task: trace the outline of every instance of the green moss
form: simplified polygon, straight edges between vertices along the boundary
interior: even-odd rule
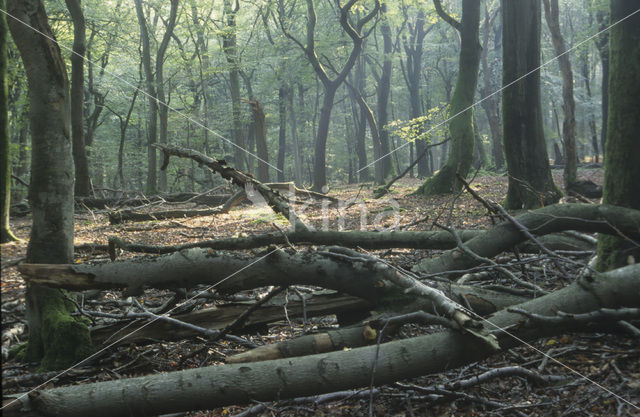
[[[9,352],[9,358],[14,358],[19,361],[22,362],[24,361],[27,348],[28,348],[28,344],[29,343],[25,342],[16,345],[10,348],[8,354]]]
[[[61,291],[51,290],[44,300],[42,307],[42,328],[40,334],[31,334],[25,357],[29,361],[40,361],[39,371],[63,369],[86,358],[94,352],[94,348],[92,344],[88,327],[81,319],[72,317],[70,313],[74,310],[74,305],[66,299]]]

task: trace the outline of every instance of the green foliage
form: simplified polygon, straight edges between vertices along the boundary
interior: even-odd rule
[[[383,127],[393,135],[406,142],[424,141],[428,143],[436,142],[443,139],[446,134],[447,128],[444,122],[448,111],[448,105],[443,103],[438,106],[433,107],[428,110],[426,115],[416,118],[408,120],[395,120]]]

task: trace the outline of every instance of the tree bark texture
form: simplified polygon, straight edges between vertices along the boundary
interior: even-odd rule
[[[7,2],[8,13],[24,23],[11,19],[8,24],[14,40],[20,52],[29,83],[30,115],[32,140],[31,171],[29,199],[32,210],[32,228],[26,256],[29,263],[68,263],[73,261],[74,203],[73,191],[74,177],[70,115],[69,85],[65,64],[48,21],[43,2],[36,0],[23,1],[11,0]],[[56,369],[64,367],[87,356],[92,350],[88,329],[69,314],[71,309],[64,297],[59,291],[38,285],[28,285],[26,298],[29,339],[25,357],[29,362],[42,359],[41,368]]]
[[[450,114],[449,130],[451,137],[450,151],[446,162],[436,175],[426,180],[417,192],[427,195],[445,194],[455,192],[461,189],[462,185],[457,178],[457,173],[465,178],[472,165],[474,150],[473,102],[477,86],[481,49],[479,38],[480,2],[475,0],[463,0],[462,19],[460,26],[461,46],[457,81],[450,104]]]
[[[439,372],[481,360],[497,352],[478,339],[452,330],[428,335],[344,351],[252,363],[223,365],[165,373],[149,376],[44,390],[31,397],[30,402],[35,409],[52,416],[154,415],[188,410],[209,409],[226,405],[290,398],[370,385],[373,376],[374,384],[378,385]],[[575,314],[589,312],[602,308],[637,307],[640,301],[639,265],[632,265],[606,274],[583,278],[563,289],[548,295],[519,305],[523,310],[542,315],[555,315],[558,310]],[[496,333],[502,351],[518,345],[525,341],[558,334],[571,329],[569,325],[526,325],[520,315],[503,310],[486,320],[485,326]],[[514,337],[498,329],[509,328]]]
[[[609,84],[609,114],[605,158],[605,175],[603,187],[603,201],[608,203],[640,210],[640,165],[638,157],[640,153],[640,87],[640,15],[636,14],[615,26],[610,30],[610,58],[611,68]],[[620,237],[603,237],[599,238],[599,268],[606,270],[630,263],[640,262],[640,249],[637,243],[631,242]],[[639,4],[632,0],[611,0],[611,19],[615,22],[637,10]]]
[[[534,0],[523,2],[516,0],[502,0],[503,28],[503,135],[509,178],[509,184],[505,205],[511,209],[531,208],[543,206],[557,202],[561,195],[554,183],[551,175],[543,128],[540,95],[540,73],[538,68],[540,64],[540,41],[541,9],[540,0]]]

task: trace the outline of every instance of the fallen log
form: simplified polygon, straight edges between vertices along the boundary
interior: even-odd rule
[[[401,248],[414,249],[429,249],[444,250],[456,247],[456,239],[447,231],[394,231],[386,232],[364,231],[317,231],[292,231],[269,233],[244,237],[235,237],[214,239],[178,245],[152,245],[128,242],[114,236],[109,238],[109,244],[112,251],[117,248],[130,252],[157,254],[165,254],[193,248],[206,248],[216,250],[238,250],[259,248],[271,245],[283,245],[289,243],[299,245],[337,245],[352,248],[375,249]],[[548,248],[553,250],[576,251],[589,251],[594,249],[594,245],[582,239],[563,234],[555,234],[541,237],[540,241]],[[482,234],[485,230],[462,230],[457,232],[463,243]],[[541,250],[538,246],[529,242],[523,242],[516,246],[522,253],[536,253]],[[105,245],[99,245],[100,249]]]
[[[156,202],[168,202],[173,203],[192,202],[201,205],[205,205],[213,207],[222,204],[230,198],[230,194],[211,195],[192,193],[177,193],[177,194],[132,198],[107,198],[75,197],[76,204],[93,209],[103,209],[136,206],[141,206]]]
[[[100,346],[107,340],[113,341],[118,339],[118,343],[128,343],[146,340],[179,340],[200,335],[196,331],[164,321],[155,321],[134,332],[129,323],[118,323],[98,326],[91,328],[91,336],[94,346]],[[247,310],[255,302],[238,302],[225,304],[184,314],[180,314],[173,316],[176,320],[212,330],[220,330],[233,323],[238,316]],[[370,308],[370,304],[356,297],[340,295],[333,292],[314,295],[305,300],[304,311],[308,317],[312,317]],[[249,317],[244,325],[248,328],[286,319],[281,299],[276,299],[261,307]],[[303,307],[301,302],[294,297],[287,303],[287,314],[291,317],[298,317],[303,315]]]
[[[625,236],[627,239],[640,240],[640,210],[607,205],[575,204],[556,204],[522,214],[515,217],[518,223],[523,226],[533,235],[537,236],[569,230],[593,233],[600,233]],[[489,258],[509,249],[526,240],[526,235],[516,225],[509,221],[505,221],[495,226],[484,233],[466,242],[466,247],[472,252],[481,257]],[[457,248],[448,251],[436,258],[423,260],[412,269],[416,272],[434,274],[454,270],[463,270],[479,265],[479,260]]]
[[[88,264],[55,265],[51,264],[21,264],[18,268],[27,283],[77,290],[125,288],[128,295],[140,294],[145,287],[168,289],[191,287],[201,284],[210,284],[222,293],[229,293],[266,286],[312,285],[334,290],[361,298],[375,306],[386,306],[398,312],[424,309],[432,312],[435,304],[430,299],[404,293],[405,288],[401,288],[390,271],[367,259],[339,259],[341,254],[314,250],[289,252],[278,249],[270,251],[258,259],[244,254],[218,254],[211,250],[199,249],[191,249],[164,255],[143,257],[94,265]],[[477,314],[487,314],[495,310],[522,300],[517,296],[479,288],[434,282],[430,286],[443,292],[452,300],[459,304],[469,303]]]
[[[47,416],[74,416],[151,415],[213,408],[235,404],[291,398],[367,386],[374,380],[375,386],[447,370],[484,359],[495,352],[489,346],[472,336],[449,330],[438,333],[351,350],[246,364],[221,365],[119,380],[42,390],[29,394],[15,395],[13,404],[6,404],[5,413],[18,413],[24,408],[35,410]],[[567,287],[546,296],[521,304],[518,308],[533,314],[549,316],[558,311],[575,314],[586,313],[603,308],[640,307],[640,263],[605,273],[583,277]],[[573,330],[584,330],[584,326],[575,327],[575,322],[568,321],[540,326],[522,320],[522,315],[502,310],[487,320],[487,327],[494,329],[502,350],[508,349],[524,342]],[[605,321],[598,329],[608,328]]]
[[[163,220],[168,219],[183,218],[200,217],[226,213],[229,211],[223,207],[215,207],[217,208],[203,209],[197,209],[183,210],[179,209],[150,212],[145,213],[128,210],[121,210],[108,213],[109,223],[112,225],[119,224],[123,222],[130,221],[138,222],[145,221]]]

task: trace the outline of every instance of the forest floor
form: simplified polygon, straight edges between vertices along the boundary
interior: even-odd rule
[[[532,345],[561,363],[554,362],[529,347],[520,347],[465,367],[380,388],[370,404],[369,395],[359,395],[326,402],[279,402],[238,406],[184,414],[190,416],[244,415],[361,416],[442,416],[459,415],[598,416],[633,415],[634,410],[604,389],[638,404],[640,400],[640,345],[636,339],[620,334],[583,333],[539,340]],[[46,381],[46,387],[96,382],[224,363],[224,358],[246,349],[238,344],[226,341],[210,343],[200,337],[173,342],[155,340],[150,343],[123,344],[103,351],[88,363],[49,381],[57,373],[38,373],[35,364],[21,364],[4,356],[8,348],[26,340],[24,299],[25,287],[15,265],[25,254],[31,221],[29,217],[12,219],[12,229],[23,241],[2,245],[2,377],[3,393],[25,392]],[[380,200],[371,199],[374,187],[370,184],[341,186],[332,189],[330,195],[343,200],[356,199],[363,203],[338,209],[315,202],[302,209],[303,220],[317,228],[374,230],[378,227],[395,227],[408,230],[437,230],[436,224],[452,224],[458,229],[485,229],[491,225],[485,209],[466,192],[453,199],[451,195],[429,198],[407,195],[421,183],[415,179],[403,179],[394,187],[392,193]],[[125,241],[159,245],[173,245],[222,237],[239,236],[275,231],[274,223],[285,229],[289,224],[280,216],[274,216],[268,207],[240,206],[225,214],[203,217],[110,225],[104,211],[78,211],[76,215],[75,244],[106,244],[108,236],[118,236]],[[518,376],[498,377],[451,395],[434,396],[424,393],[424,388],[472,377],[492,369],[519,365],[540,374],[567,377],[564,382],[550,386],[536,385]],[[295,319],[270,324],[263,334],[238,334],[258,344],[271,343],[301,335],[305,330],[319,330],[337,326],[336,317],[332,315],[308,319],[308,323]],[[483,197],[501,202],[506,194],[506,176],[488,175],[475,177],[471,186]],[[395,250],[374,251],[377,256],[402,267],[408,267],[425,257],[434,256],[438,251]],[[122,313],[125,308],[121,291],[102,291],[90,306],[106,312]],[[572,278],[554,274],[547,260],[541,259],[537,266],[546,272],[537,275],[537,284],[550,291],[566,286]],[[109,261],[109,256],[105,251],[76,251],[76,263]],[[158,305],[169,296],[167,292],[147,289],[139,299],[150,305]],[[602,185],[602,169],[580,170],[580,176]],[[404,326],[397,337],[410,337],[426,331],[419,326]],[[554,170],[556,184],[562,184],[561,171]],[[244,294],[253,297],[265,292],[257,290]],[[575,258],[586,264],[591,255]],[[206,307],[215,301],[205,300],[198,308]],[[567,366],[589,379],[578,377]],[[135,256],[123,252],[120,257]]]

